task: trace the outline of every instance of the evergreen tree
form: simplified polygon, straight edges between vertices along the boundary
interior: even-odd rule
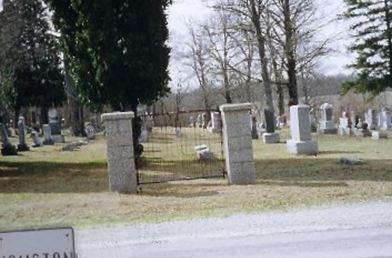
[[[169,0],[68,0],[61,1],[53,0],[45,0],[54,12],[53,20],[55,25],[61,34],[61,42],[64,52],[65,59],[69,68],[68,72],[77,86],[84,103],[95,109],[100,109],[104,105],[109,105],[120,111],[131,110],[136,111],[138,103],[150,103],[169,92],[168,83],[169,78],[167,69],[169,57],[169,49],[166,44],[168,38],[167,21],[164,11],[168,4]]]
[[[392,85],[392,0],[345,0],[347,7],[346,17],[351,18],[354,22],[351,28],[355,38],[355,42],[351,48],[357,55],[356,61],[350,66],[358,70],[358,78],[354,81],[344,83],[344,93],[352,89],[361,93],[369,92],[376,95]]]
[[[64,84],[64,77],[61,72],[58,48],[55,38],[51,33],[48,18],[47,11],[40,0],[9,0],[4,2],[4,9],[0,16],[0,41],[2,45],[2,49],[0,52],[0,79],[2,96],[9,104],[14,109],[15,117],[19,115],[19,110],[23,107],[36,106],[41,108],[42,117],[45,118],[43,122],[47,122],[47,109],[53,105],[61,105],[65,99]]]

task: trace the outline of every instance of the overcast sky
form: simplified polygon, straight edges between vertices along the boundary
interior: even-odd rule
[[[171,71],[172,77],[176,77],[178,71],[181,66],[178,62],[178,57],[181,50],[185,48],[185,41],[187,33],[186,28],[186,22],[192,20],[198,22],[200,22],[206,19],[211,15],[211,11],[207,4],[214,0],[174,0],[172,6],[168,9],[169,17],[170,44],[173,48],[172,52]],[[347,33],[347,27],[344,23],[335,21],[326,26],[320,34],[320,38],[330,37],[334,37],[334,43],[330,46],[336,51],[320,61],[320,69],[327,74],[347,73],[346,65],[350,63],[352,59],[352,55],[347,50],[349,43],[349,39]],[[331,20],[335,18],[337,14],[341,13],[344,9],[343,0],[319,0],[320,17],[325,17],[325,20]],[[4,1],[0,0],[0,4]]]

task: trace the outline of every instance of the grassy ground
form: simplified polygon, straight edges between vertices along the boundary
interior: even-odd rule
[[[288,154],[284,144],[266,145],[254,140],[254,148],[257,172],[257,184],[248,186],[228,186],[225,179],[214,179],[167,183],[143,186],[139,195],[123,195],[107,192],[105,141],[101,138],[75,152],[60,152],[61,146],[45,147],[26,152],[16,157],[0,157],[0,230],[35,227],[61,226],[70,225],[79,227],[134,222],[153,222],[196,217],[227,215],[240,212],[254,212],[272,209],[284,209],[290,207],[339,201],[359,201],[373,199],[392,199],[392,140],[374,141],[370,139],[344,138],[336,136],[317,136],[321,153],[316,157],[295,157]],[[354,155],[364,159],[365,164],[354,166],[341,165],[337,161],[339,157]],[[175,166],[158,167],[156,163],[153,167],[148,167],[146,171],[158,170],[162,173],[171,173],[175,170],[187,170],[189,167]],[[282,134],[283,142],[287,137],[287,131]],[[169,157],[166,150],[160,157]],[[159,149],[159,144],[153,147]]]

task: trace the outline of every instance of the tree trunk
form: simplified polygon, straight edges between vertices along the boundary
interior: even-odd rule
[[[77,96],[75,86],[71,77],[68,72],[69,69],[67,60],[64,60],[65,72],[65,76],[66,90],[69,106],[70,113],[69,117],[70,121],[70,125],[72,129],[72,132],[74,136],[85,136],[84,128],[83,109],[83,108]]]
[[[225,96],[226,102],[227,104],[231,104],[232,102],[231,93],[230,95],[230,90],[226,89],[225,92]]]
[[[289,102],[289,106],[298,104],[298,91],[297,86],[296,67],[296,63],[295,58],[291,57],[289,57],[288,64],[288,72],[287,70],[289,80],[288,84]]]
[[[265,103],[267,107],[272,113],[275,116],[273,101],[271,84],[270,77],[268,69],[268,60],[266,55],[265,44],[265,39],[262,33],[260,19],[260,15],[257,10],[255,0],[250,0],[252,17],[252,22],[255,28],[257,39],[261,69],[261,75],[263,80],[265,99]]]
[[[81,106],[78,100],[72,99],[71,98],[69,102],[70,108],[70,123],[72,130],[74,136],[82,136],[83,134],[83,121],[81,109]]]
[[[19,107],[15,107],[14,110],[14,121],[13,125],[16,130],[18,127],[18,123],[20,111],[21,108]]]
[[[284,91],[282,86],[279,82],[277,85],[278,102],[279,114],[279,116],[283,116],[285,114],[285,110],[284,95]]]
[[[297,87],[296,66],[296,59],[294,51],[295,46],[294,37],[294,31],[292,21],[291,19],[290,0],[284,0],[283,10],[284,16],[285,40],[285,44],[287,59],[287,67],[288,81],[289,105],[298,105],[298,91]]]
[[[392,30],[390,14],[390,8],[388,4],[388,0],[384,0],[385,8],[386,23],[387,29],[388,51],[389,49],[389,74],[392,79]]]
[[[86,137],[87,136],[85,131],[84,128],[85,130],[84,121],[84,109],[82,105],[79,105],[79,121],[80,135],[84,137]]]

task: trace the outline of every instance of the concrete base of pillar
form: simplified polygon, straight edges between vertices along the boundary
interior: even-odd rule
[[[300,141],[288,140],[287,143],[287,149],[289,153],[299,155],[316,155],[318,152],[318,146],[317,142],[313,141]]]
[[[376,140],[383,139],[387,139],[388,137],[387,133],[383,131],[372,131],[372,139]]]
[[[266,144],[270,144],[279,143],[280,141],[280,134],[278,133],[264,133],[262,136],[263,142]]]

